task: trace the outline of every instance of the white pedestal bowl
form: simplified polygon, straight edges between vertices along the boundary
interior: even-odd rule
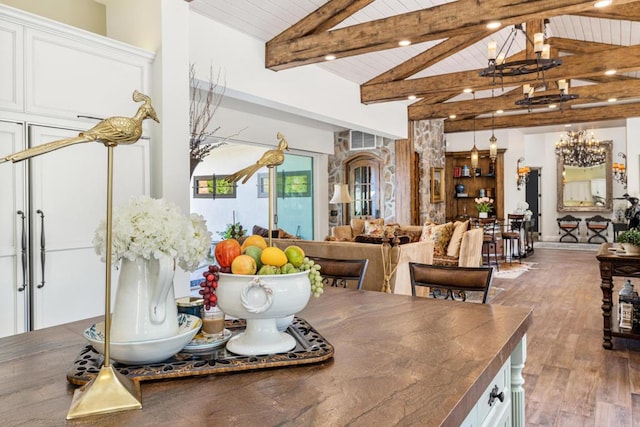
[[[220,273],[216,293],[218,298],[217,305],[227,314],[246,320],[246,331],[231,338],[227,344],[227,349],[235,354],[244,355],[260,355],[287,352],[295,347],[295,339],[288,334],[278,330],[276,320],[292,315],[303,309],[307,304],[311,294],[308,272],[304,271],[299,273],[278,275],[241,275]]]

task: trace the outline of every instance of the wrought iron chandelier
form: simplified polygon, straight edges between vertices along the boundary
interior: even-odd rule
[[[545,94],[547,95],[534,96],[534,87],[528,84],[523,85],[523,99],[518,100],[514,103],[519,106],[526,106],[530,111],[533,106],[543,105],[560,104],[562,110],[563,102],[565,102],[579,98],[579,94],[568,94],[568,84],[565,78],[557,81],[559,92],[558,94]]]
[[[586,137],[586,131],[580,130],[578,131],[571,131],[567,132],[567,140],[562,136],[556,144],[555,154],[562,159],[564,165],[579,167],[591,167],[606,163],[606,151],[604,146],[594,137],[593,132],[588,140]]]
[[[562,60],[553,58],[550,58],[550,46],[544,43],[546,37],[544,33],[535,33],[533,41],[528,37],[521,24],[516,24],[498,51],[495,40],[488,43],[488,67],[484,69],[480,72],[480,76],[485,77],[499,78],[502,82],[502,78],[506,76],[518,76],[535,73],[544,80],[544,71],[548,69],[554,68],[562,64]],[[535,58],[528,58],[523,60],[511,61],[507,62],[506,59],[509,55],[509,51],[513,44],[517,35],[520,32],[525,35],[526,41],[534,47]],[[546,25],[549,21],[545,19],[544,24],[546,33]]]

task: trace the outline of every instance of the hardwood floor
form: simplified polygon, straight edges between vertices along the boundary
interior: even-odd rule
[[[534,426],[640,426],[640,341],[614,338],[614,350],[605,350],[602,346],[602,327],[600,278],[595,251],[571,251],[551,249],[536,249],[525,261],[537,263],[532,270],[513,280],[494,278],[493,285],[504,289],[492,303],[508,306],[533,307],[533,323],[527,335],[528,355],[524,372],[526,396],[526,425]],[[621,277],[614,280],[616,298],[622,284]],[[635,282],[636,288],[640,290],[640,282]]]

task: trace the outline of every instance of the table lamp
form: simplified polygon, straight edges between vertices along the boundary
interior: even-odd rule
[[[349,193],[348,186],[347,184],[334,184],[334,193],[329,203],[332,204],[341,204],[353,202],[353,200]],[[341,209],[340,216],[340,225],[342,225],[343,213]]]

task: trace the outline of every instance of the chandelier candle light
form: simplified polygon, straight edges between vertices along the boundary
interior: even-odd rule
[[[627,157],[625,153],[619,152],[618,155],[620,157],[624,160],[624,163],[613,163],[613,178],[624,186],[625,190],[627,187],[627,174],[626,167]]]
[[[525,161],[524,157],[520,157],[517,161],[517,173],[516,178],[517,186],[517,190],[521,190],[522,187],[525,186],[528,181],[528,177],[530,172],[530,166],[520,166]]]

